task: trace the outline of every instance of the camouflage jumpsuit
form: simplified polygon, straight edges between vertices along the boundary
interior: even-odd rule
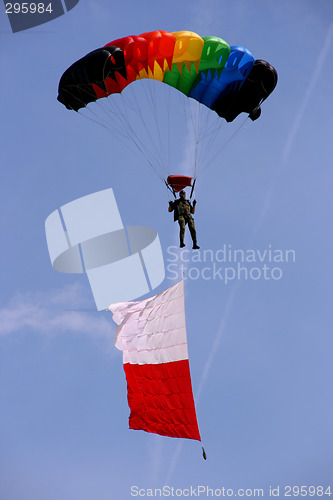
[[[185,234],[185,227],[187,223],[189,228],[193,243],[196,244],[197,239],[195,226],[194,221],[191,214],[191,204],[188,200],[184,199],[178,199],[173,203],[174,210],[178,212],[178,221],[180,228],[180,241],[183,242]]]

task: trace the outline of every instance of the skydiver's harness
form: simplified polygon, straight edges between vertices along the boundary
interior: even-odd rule
[[[176,199],[172,204],[172,206],[174,210],[174,221],[178,221],[180,216],[185,218],[185,222],[188,222],[189,219],[192,219],[192,216],[189,210],[189,213],[183,212],[185,213],[179,213],[179,207],[180,203],[184,203],[184,201],[180,199]],[[191,203],[187,200],[185,200],[186,204],[188,204],[189,208],[190,211],[192,207]]]

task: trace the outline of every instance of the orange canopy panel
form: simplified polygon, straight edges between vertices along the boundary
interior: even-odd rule
[[[187,187],[191,186],[192,177],[185,176],[181,175],[169,175],[167,179],[167,183],[172,187],[175,192],[178,192]]]

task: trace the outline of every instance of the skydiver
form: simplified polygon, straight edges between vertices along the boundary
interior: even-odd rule
[[[201,248],[197,244],[197,239],[195,225],[194,220],[191,215],[195,213],[196,200],[193,201],[193,205],[188,199],[187,201],[185,191],[181,190],[179,194],[179,198],[173,201],[169,201],[169,206],[168,211],[170,212],[174,211],[174,221],[178,220],[180,228],[180,248],[183,248],[185,245],[184,241],[185,229],[186,224],[188,224],[189,230],[192,238],[193,244],[193,249],[197,249]]]

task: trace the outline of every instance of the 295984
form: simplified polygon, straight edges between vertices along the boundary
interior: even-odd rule
[[[330,486],[320,486],[285,486],[284,491],[284,497],[294,497],[298,496],[303,497],[303,496],[314,497],[323,497],[328,496],[329,498],[332,494],[332,490]]]
[[[16,2],[12,3],[5,3],[6,14],[42,14],[47,13],[51,14],[53,11],[52,7],[52,3],[47,3],[41,2],[35,3],[25,2],[21,3]]]

